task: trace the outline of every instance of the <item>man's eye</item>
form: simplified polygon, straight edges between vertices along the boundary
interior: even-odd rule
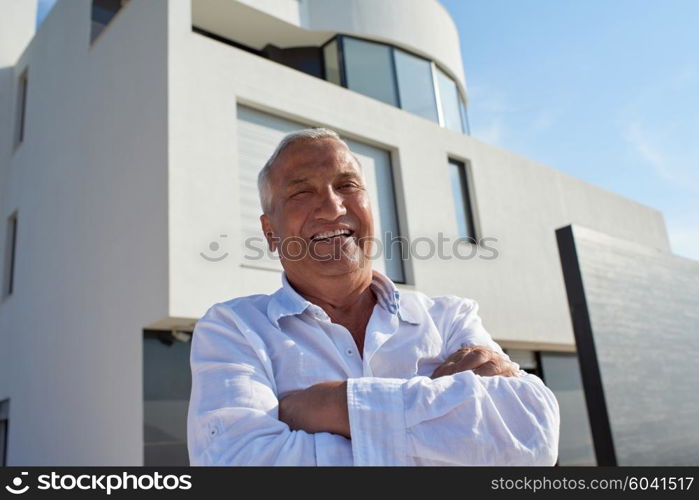
[[[341,189],[350,189],[359,188],[359,185],[353,182],[348,182],[350,183],[345,183],[340,186]]]
[[[292,193],[292,197],[299,197],[306,194],[310,193],[310,191],[308,190],[300,190],[302,191],[298,191],[293,194]]]

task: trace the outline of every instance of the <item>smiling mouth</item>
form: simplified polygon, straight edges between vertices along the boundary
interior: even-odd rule
[[[338,229],[331,231],[326,231],[316,234],[311,237],[311,242],[330,242],[336,239],[348,238],[354,235],[354,231],[347,229]]]

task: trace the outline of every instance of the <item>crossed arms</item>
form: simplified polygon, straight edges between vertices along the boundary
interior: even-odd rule
[[[485,348],[461,350],[453,348],[454,354],[429,377],[394,378],[362,377],[318,384],[278,399],[271,363],[264,353],[265,345],[230,308],[214,307],[198,323],[192,346],[192,393],[188,418],[188,444],[191,465],[553,465],[557,456],[559,417],[556,399],[536,376],[510,373],[511,367],[491,354],[499,348],[484,340]],[[473,342],[472,325],[464,329],[467,341]],[[459,339],[455,337],[447,347],[457,347]]]
[[[302,430],[310,433],[327,432],[351,438],[351,431],[347,401],[347,381],[334,381],[312,385],[314,386],[288,394],[279,401],[279,420],[286,423],[291,430]],[[519,376],[518,367],[495,351],[482,346],[474,346],[459,349],[445,360],[432,374],[432,379],[470,370],[481,376]]]

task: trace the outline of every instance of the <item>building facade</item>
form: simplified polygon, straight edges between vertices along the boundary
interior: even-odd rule
[[[35,6],[24,0],[0,0],[2,42],[0,49],[0,219],[6,228],[0,252],[4,260],[0,328],[0,435],[6,442],[5,464],[12,465],[125,465],[186,463],[185,420],[189,384],[188,343],[194,323],[212,304],[241,295],[272,292],[280,286],[280,264],[264,250],[255,176],[281,137],[290,130],[312,126],[331,127],[346,139],[367,174],[382,252],[373,262],[402,287],[433,295],[454,294],[477,299],[488,332],[524,367],[542,376],[559,398],[562,415],[560,464],[595,464],[595,459],[555,231],[572,223],[668,254],[670,249],[663,217],[658,211],[468,136],[466,87],[456,27],[437,0],[59,0],[38,31],[33,33]]]

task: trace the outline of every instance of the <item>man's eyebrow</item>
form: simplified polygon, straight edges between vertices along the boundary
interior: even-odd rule
[[[309,182],[309,178],[305,177],[301,178],[298,178],[290,180],[287,184],[287,188],[295,186],[299,184],[307,183]]]
[[[356,179],[360,179],[363,177],[358,172],[354,171],[347,171],[339,174],[338,177],[340,179],[346,179],[351,178]]]

